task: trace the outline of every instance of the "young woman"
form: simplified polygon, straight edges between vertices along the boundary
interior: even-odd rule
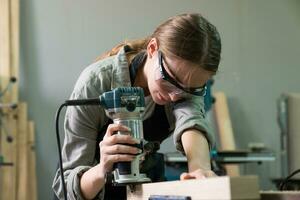
[[[215,27],[198,13],[176,15],[158,26],[151,36],[141,40],[137,40],[121,44],[103,55],[94,63],[85,69],[80,75],[70,99],[81,99],[98,97],[104,92],[120,87],[138,86],[144,89],[146,106],[144,116],[144,136],[147,141],[162,141],[174,133],[174,142],[177,149],[187,156],[188,164],[188,172],[182,174],[180,179],[203,178],[216,175],[211,171],[209,149],[213,141],[211,133],[205,118],[204,107],[204,98],[206,87],[206,83],[217,71],[220,60],[221,44],[219,34]],[[117,135],[112,133],[119,131],[130,131],[126,126],[111,124],[103,109],[95,106],[77,106],[75,107],[68,107],[65,119],[65,139],[63,149],[63,162],[68,198],[73,199],[104,199],[104,193],[107,199],[122,198],[110,196],[117,193],[114,188],[106,189],[106,174],[112,171],[114,162],[129,161],[133,160],[139,149],[125,144],[134,144],[138,142],[129,135]],[[53,183],[53,188],[57,196],[62,199],[62,185],[58,170]],[[126,198],[126,194],[122,193],[123,198]]]

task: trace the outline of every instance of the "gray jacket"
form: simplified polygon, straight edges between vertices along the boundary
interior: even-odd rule
[[[83,199],[79,184],[80,176],[86,171],[97,164],[95,160],[95,151],[97,144],[97,135],[102,126],[105,125],[108,119],[103,108],[96,106],[71,106],[67,108],[64,125],[65,137],[62,151],[64,174],[68,195],[68,199]],[[70,99],[78,99],[93,98],[97,97],[103,93],[118,87],[131,86],[129,67],[124,48],[121,48],[118,54],[96,62],[87,67],[81,74],[77,82],[71,95]],[[211,131],[205,118],[204,105],[204,98],[195,96],[191,99],[178,103],[171,103],[165,106],[166,115],[170,125],[170,129],[174,134],[174,142],[177,149],[183,153],[183,148],[181,142],[181,136],[184,130],[191,128],[195,128],[203,132],[211,145],[213,140]],[[59,170],[57,170],[52,187],[59,199],[63,199],[62,185]],[[155,104],[151,96],[145,97],[146,105],[143,118],[147,119],[153,112]],[[96,199],[103,199],[104,191],[102,190]]]

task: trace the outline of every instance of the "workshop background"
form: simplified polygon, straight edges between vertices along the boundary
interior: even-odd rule
[[[54,117],[56,109],[64,100],[68,98],[81,71],[103,52],[126,39],[140,38],[151,34],[155,27],[170,16],[187,12],[200,12],[217,27],[220,32],[223,46],[221,63],[212,90],[224,92],[228,99],[230,114],[237,147],[245,150],[249,143],[262,143],[275,152],[278,160],[259,165],[253,164],[243,169],[244,173],[260,175],[261,189],[269,189],[273,187],[270,178],[279,176],[281,171],[280,148],[280,132],[277,122],[277,114],[276,101],[283,92],[300,92],[299,76],[300,72],[299,62],[300,48],[300,1],[296,0],[222,0],[191,0],[187,1],[177,0],[152,1],[130,0],[123,1],[113,0],[107,1],[101,0],[20,0],[20,7],[20,98],[28,102],[29,116],[36,123],[36,143],[38,190],[38,199],[50,199],[53,195],[51,187],[58,159],[54,125]],[[162,147],[162,152],[169,152],[175,150],[172,143],[169,139]]]

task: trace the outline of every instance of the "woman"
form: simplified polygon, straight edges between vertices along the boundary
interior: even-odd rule
[[[199,14],[194,13],[175,16],[158,26],[152,35],[144,39],[129,42],[119,45],[102,56],[94,63],[85,69],[80,75],[70,99],[77,99],[94,98],[107,91],[120,87],[138,86],[144,90],[146,104],[144,116],[144,136],[146,140],[163,142],[172,132],[174,135],[174,140],[177,149],[187,156],[188,164],[188,172],[182,174],[180,179],[203,178],[215,175],[210,165],[209,149],[213,142],[211,133],[205,118],[203,97],[206,89],[206,83],[217,71],[220,59],[221,45],[219,34],[214,26]],[[65,123],[65,139],[63,149],[63,161],[68,197],[72,199],[104,199],[106,174],[112,171],[114,163],[122,161],[130,161],[134,159],[135,154],[139,153],[139,149],[125,144],[134,144],[138,142],[128,135],[114,135],[115,131],[130,131],[126,126],[112,124],[102,108],[91,106],[83,106],[79,107],[69,107],[66,112]],[[58,170],[53,183],[53,188],[57,196],[62,198],[62,186]],[[120,197],[111,197],[112,193],[118,193],[113,191],[106,190],[106,199],[122,198]]]

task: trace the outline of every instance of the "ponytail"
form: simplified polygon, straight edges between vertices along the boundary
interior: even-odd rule
[[[141,51],[146,50],[147,45],[149,41],[149,37],[141,39],[133,40],[129,40],[125,41],[122,43],[117,45],[110,50],[97,57],[95,61],[98,61],[103,59],[117,54],[121,48],[125,46],[129,46],[130,50],[131,51],[126,52],[126,55],[130,63],[131,61],[135,55]]]

